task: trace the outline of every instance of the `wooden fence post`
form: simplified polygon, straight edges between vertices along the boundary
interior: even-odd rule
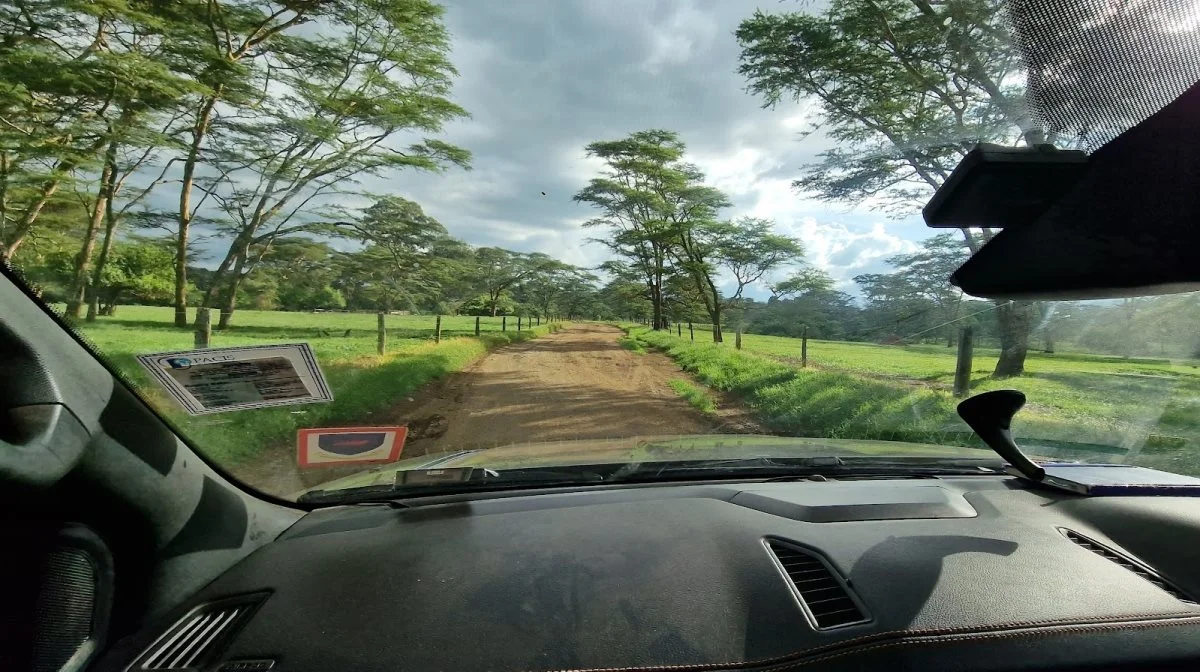
[[[802,337],[801,360],[802,369],[807,367],[807,333],[808,329],[806,324],[802,328]]]
[[[968,326],[961,329],[960,335],[953,390],[954,397],[964,397],[969,394],[970,380],[973,361],[973,328]]]
[[[689,331],[690,339],[693,343],[694,341],[694,331],[693,324],[690,320],[689,322]]]
[[[435,327],[435,343],[440,343],[441,337],[441,327],[442,317],[440,314],[436,316]]]
[[[502,332],[506,332],[506,315],[502,317]]]
[[[735,332],[735,346],[737,350],[742,350],[742,329],[740,325]]]
[[[481,332],[480,327],[480,316],[476,316],[475,325],[475,336],[479,336]]]
[[[377,313],[377,353],[381,355],[385,354],[386,346],[385,313],[381,311]]]
[[[195,349],[205,349],[210,347],[211,335],[211,322],[210,309],[206,307],[199,307],[197,313],[194,340],[194,345]]]

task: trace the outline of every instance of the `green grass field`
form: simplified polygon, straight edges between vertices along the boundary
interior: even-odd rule
[[[919,441],[934,443],[972,443],[970,432],[953,411],[956,402],[951,393],[956,350],[934,345],[895,346],[810,340],[808,346],[809,369],[800,368],[800,339],[746,334],[741,352],[735,351],[732,337],[723,345],[689,341],[686,329],[683,337],[627,326],[638,339],[665,352],[708,385],[738,394],[771,430],[796,435]],[[1200,370],[1196,362],[1124,358],[1076,353],[1049,354],[1029,353],[1024,377],[996,381],[989,378],[998,353],[978,348],[973,361],[972,392],[1009,388],[1022,390],[1029,400],[1014,422],[1014,433],[1047,454],[1093,460],[1131,459],[1141,464],[1200,475]]]
[[[558,327],[548,324],[517,332],[515,317],[502,333],[500,318],[482,318],[480,338],[474,337],[474,317],[443,317],[442,343],[433,343],[434,316],[387,316],[386,326],[388,333],[387,354],[378,356],[375,314],[238,311],[229,330],[214,331],[210,347],[308,342],[311,346],[334,393],[334,402],[241,411],[190,417],[162,392],[136,361],[136,355],[193,349],[193,333],[172,328],[173,309],[161,307],[121,306],[114,317],[102,317],[77,329],[161,412],[172,421],[210,457],[227,466],[251,459],[265,446],[293,445],[297,428],[350,425],[390,407],[427,382],[461,369],[496,345],[530,338]]]

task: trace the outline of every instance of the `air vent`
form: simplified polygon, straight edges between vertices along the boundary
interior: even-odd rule
[[[824,559],[812,552],[771,539],[765,543],[776,559],[780,568],[793,586],[795,595],[817,630],[826,630],[862,623],[869,620],[863,607],[841,579],[831,568]]]
[[[1059,528],[1060,532],[1068,539],[1079,546],[1096,554],[1138,575],[1182,602],[1196,604],[1195,600],[1189,597],[1181,590],[1164,579],[1149,567],[1138,561],[1122,554],[1074,531],[1064,528]]]
[[[267,597],[266,592],[252,595],[229,598],[203,605],[194,609],[178,621],[148,649],[131,669],[163,671],[196,669],[211,663],[242,625]]]

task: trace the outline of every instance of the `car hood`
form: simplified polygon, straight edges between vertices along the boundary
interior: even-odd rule
[[[561,441],[513,445],[486,449],[433,453],[380,466],[321,484],[314,489],[331,490],[393,483],[397,471],[473,466],[494,469],[532,468],[590,464],[635,463],[661,461],[735,459],[759,457],[788,458],[828,456],[933,457],[943,458],[996,459],[995,453],[986,449],[874,440],[835,439],[742,435],[702,435],[698,436],[665,436],[616,439]]]

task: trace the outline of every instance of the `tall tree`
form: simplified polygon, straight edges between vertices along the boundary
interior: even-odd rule
[[[1044,132],[1030,117],[1024,102],[1019,56],[1002,25],[1001,0],[966,0],[940,4],[925,0],[836,0],[820,15],[757,12],[739,26],[736,35],[742,50],[739,72],[747,78],[750,90],[771,107],[783,99],[816,99],[820,104],[819,127],[839,144],[806,170],[794,186],[828,200],[883,203],[895,211],[908,212],[940,186],[963,155],[978,141],[1037,144],[1045,140]],[[1003,377],[1022,374],[1030,324],[1030,304],[1005,301],[997,304],[1002,351],[993,375]],[[975,252],[980,240],[964,230],[964,242]]]
[[[549,273],[569,267],[542,253],[525,254],[495,247],[483,247],[475,250],[469,274],[472,282],[480,293],[484,304],[492,316],[497,316],[500,305],[512,289],[528,278],[540,273]]]
[[[896,255],[885,259],[908,284],[913,294],[932,302],[936,307],[937,319],[947,338],[947,346],[952,345],[955,328],[952,323],[959,318],[963,295],[962,291],[946,280],[970,255],[963,241],[952,234],[946,233],[933,236],[923,241],[920,250],[909,254]]]
[[[448,59],[449,39],[442,23],[442,9],[427,0],[355,0],[339,16],[341,30],[329,36],[311,38],[309,47],[266,56],[268,64],[278,64],[274,85],[286,91],[263,102],[246,120],[230,125],[230,130],[213,150],[213,163],[221,168],[218,178],[205,186],[227,217],[231,242],[201,303],[210,308],[224,295],[221,324],[228,323],[238,282],[254,259],[253,250],[280,236],[323,229],[322,220],[305,211],[309,204],[349,186],[362,175],[412,168],[437,171],[452,165],[467,166],[470,153],[439,140],[426,139],[401,147],[397,135],[438,133],[446,122],[464,116],[466,112],[447,99],[456,73]]]
[[[185,148],[181,157],[177,217],[174,229],[176,241],[174,303],[176,327],[187,327],[187,277],[189,242],[192,226],[206,198],[193,199],[197,178],[204,168],[217,170],[207,162],[208,140],[214,128],[220,128],[222,111],[235,118],[243,107],[252,106],[269,94],[273,79],[262,60],[276,49],[290,48],[305,49],[308,41],[287,33],[319,16],[327,21],[335,20],[331,15],[340,7],[340,3],[273,3],[268,0],[186,0],[161,5],[172,10],[172,29],[168,36],[169,60],[191,70],[198,92],[184,102],[185,117],[183,125]]]
[[[770,220],[748,217],[728,222],[705,221],[679,230],[678,244],[675,250],[680,266],[693,281],[712,323],[712,335],[714,342],[722,342],[722,313],[740,303],[746,287],[761,280],[765,275],[784,265],[800,261],[803,253],[800,243],[794,239],[774,233],[774,223]],[[722,277],[732,280],[733,291],[722,293],[718,286]]]
[[[663,282],[670,272],[673,250],[679,243],[681,233],[703,222],[711,221],[718,210],[729,204],[719,191],[703,185],[703,173],[683,159],[687,148],[674,131],[648,130],[634,133],[621,140],[593,142],[586,147],[588,156],[601,159],[607,165],[601,176],[591,180],[587,186],[574,196],[574,201],[591,204],[602,212],[599,216],[586,222],[585,226],[606,228],[611,233],[600,241],[638,270],[647,288],[652,306],[654,327],[662,329],[668,326],[664,313]]]
[[[537,269],[523,280],[520,287],[524,302],[535,316],[549,317],[566,308],[568,303],[581,301],[584,295],[595,292],[593,284],[597,279],[594,275],[573,266],[556,264]]]
[[[444,227],[434,218],[424,213],[418,204],[398,196],[379,196],[371,205],[361,211],[360,215],[351,217],[343,224],[352,236],[367,244],[368,255],[362,259],[374,259],[376,264],[367,275],[376,285],[395,288],[380,293],[390,311],[392,302],[404,298],[407,305],[415,305],[421,298],[437,293],[443,281],[448,280],[441,273],[440,265],[449,260],[467,254],[457,242],[452,240]]]
[[[833,279],[824,271],[818,268],[806,267],[800,269],[784,280],[772,284],[769,288],[773,299],[787,299],[812,293],[830,291],[834,287]]]

